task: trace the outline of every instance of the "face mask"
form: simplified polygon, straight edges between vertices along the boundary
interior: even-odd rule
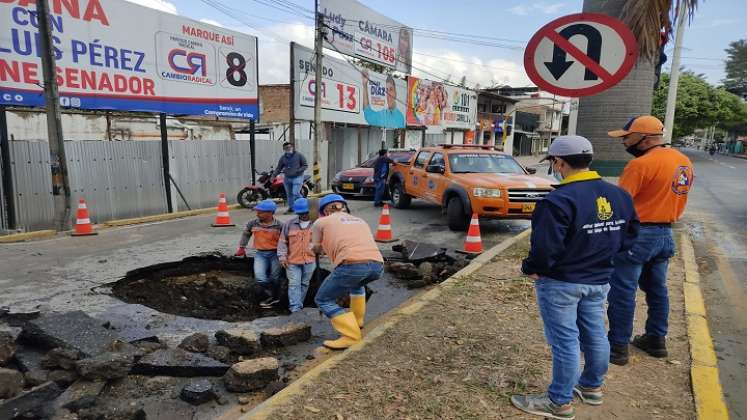
[[[302,229],[305,229],[310,225],[310,221],[300,221],[299,224],[300,225]]]
[[[642,141],[646,139],[647,136],[643,136],[639,141],[632,145],[626,148],[626,152],[632,155],[637,158],[638,157],[643,156],[650,148],[645,150],[641,150],[636,147],[642,142]]]
[[[550,163],[548,170],[548,175],[552,175],[559,183],[563,180],[563,175],[559,172],[554,170],[554,161],[553,159]]]

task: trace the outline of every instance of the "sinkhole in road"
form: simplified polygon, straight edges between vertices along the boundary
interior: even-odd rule
[[[258,302],[264,298],[260,288],[256,285],[252,271],[253,258],[230,257],[212,254],[188,257],[180,261],[163,263],[140,268],[129,272],[120,280],[111,285],[112,295],[127,303],[140,304],[166,313],[195,318],[231,321],[250,321],[257,318],[287,314],[287,281],[284,281],[280,292],[281,302],[275,309],[262,309]],[[315,307],[313,300],[321,282],[328,274],[327,270],[319,269],[312,278],[304,307]]]

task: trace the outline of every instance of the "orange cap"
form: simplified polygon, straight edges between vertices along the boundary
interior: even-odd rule
[[[649,135],[663,135],[664,127],[661,121],[657,118],[653,116],[648,115],[646,116],[632,117],[624,126],[622,130],[609,131],[608,134],[611,137],[623,137],[632,133],[637,133]]]

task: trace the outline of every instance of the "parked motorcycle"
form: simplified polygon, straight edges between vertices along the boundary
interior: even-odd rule
[[[287,200],[284,185],[284,175],[281,173],[272,180],[272,175],[274,168],[270,167],[269,171],[255,172],[258,176],[257,180],[257,184],[246,186],[240,190],[237,196],[237,201],[243,208],[252,208],[260,201],[270,198],[278,198]],[[299,194],[305,198],[314,187],[310,175],[304,175],[304,180]]]

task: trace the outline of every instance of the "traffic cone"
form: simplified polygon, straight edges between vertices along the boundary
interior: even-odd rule
[[[80,198],[76,216],[76,224],[75,222],[74,231],[70,234],[73,236],[87,236],[98,235],[98,232],[93,232],[93,226],[89,217],[89,214],[85,200],[82,198]]]
[[[388,204],[384,204],[380,218],[378,227],[375,236],[375,241],[378,242],[387,243],[396,241],[393,237],[391,226],[389,209]]]
[[[479,224],[479,220],[477,214],[473,213],[470,224],[464,244],[464,252],[471,254],[479,254],[483,252],[483,249],[481,240]]]
[[[229,213],[226,200],[224,192],[219,194],[219,199],[215,221],[212,225],[214,227],[232,227],[236,225],[232,223]]]

